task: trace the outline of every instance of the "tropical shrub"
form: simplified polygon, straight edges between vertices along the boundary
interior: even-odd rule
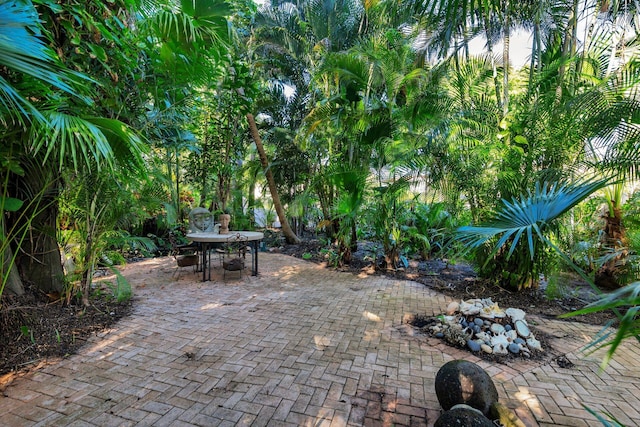
[[[483,225],[459,227],[457,238],[471,250],[475,251],[477,261],[483,276],[496,278],[508,288],[517,290],[538,285],[540,276],[549,273],[552,265],[548,262],[561,253],[556,243],[560,217],[576,205],[590,196],[596,191],[606,186],[610,179],[590,179],[573,183],[538,183],[533,191],[509,201],[503,200],[503,207],[496,212],[494,218]],[[564,256],[565,260],[571,262]]]

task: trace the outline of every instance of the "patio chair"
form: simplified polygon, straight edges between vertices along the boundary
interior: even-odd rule
[[[194,268],[194,272],[199,270],[200,265],[199,245],[196,243],[182,243],[175,232],[171,231],[169,234],[169,240],[171,247],[169,254],[173,256],[179,268],[174,272],[174,276],[178,272],[181,267],[188,267],[192,266]]]
[[[222,255],[223,277],[225,281],[227,272],[238,272],[241,279],[242,277],[242,273],[246,266],[246,256],[248,244],[248,238],[239,234],[232,234],[227,239]]]

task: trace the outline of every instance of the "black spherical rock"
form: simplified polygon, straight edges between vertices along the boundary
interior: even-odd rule
[[[456,407],[443,413],[434,423],[434,427],[495,427],[494,423],[478,411],[471,408]]]
[[[474,363],[463,360],[453,360],[442,366],[437,373],[435,380],[435,389],[438,400],[443,409],[447,411],[455,405],[461,404],[465,404],[481,411],[484,415],[488,415],[490,411],[491,405],[498,401],[498,394],[495,385],[489,376],[484,370]]]

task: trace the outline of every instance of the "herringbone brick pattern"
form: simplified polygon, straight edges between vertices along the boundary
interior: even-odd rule
[[[135,312],[112,329],[91,339],[80,353],[15,380],[0,398],[0,424],[10,426],[431,426],[441,411],[434,390],[434,377],[444,362],[461,357],[475,362],[488,371],[498,388],[501,400],[529,426],[593,426],[601,424],[582,405],[614,415],[627,426],[640,425],[640,385],[639,344],[626,341],[606,371],[599,372],[600,354],[584,354],[579,350],[599,328],[547,319],[529,319],[554,337],[547,362],[519,361],[510,365],[488,362],[415,332],[405,321],[413,314],[440,314],[450,300],[418,284],[376,276],[359,276],[338,272],[282,255],[260,253],[260,275],[224,282],[217,276],[211,282],[198,282],[199,275],[183,272],[176,278],[173,258],[146,260],[142,266],[154,272],[153,279],[128,275],[135,290]],[[562,369],[551,357],[565,355],[575,366]]]

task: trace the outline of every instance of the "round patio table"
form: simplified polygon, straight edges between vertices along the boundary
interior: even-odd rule
[[[187,233],[186,238],[191,241],[197,242],[202,244],[202,263],[203,281],[207,281],[207,270],[209,270],[209,280],[210,278],[209,255],[209,245],[213,243],[226,243],[231,236],[240,235],[247,238],[247,240],[252,250],[252,276],[256,276],[258,273],[258,252],[259,242],[264,238],[264,234],[262,232],[250,231],[241,231],[233,230],[226,234],[215,233],[211,232],[201,232]]]

